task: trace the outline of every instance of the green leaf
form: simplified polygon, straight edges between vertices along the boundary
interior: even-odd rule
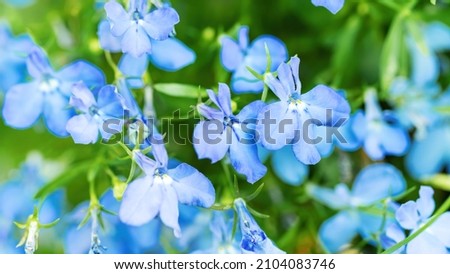
[[[59,188],[64,186],[72,182],[76,177],[82,173],[87,171],[92,165],[92,163],[90,162],[85,162],[78,165],[74,163],[74,167],[68,170],[42,187],[37,193],[34,198],[36,199],[40,199],[44,198]]]
[[[186,84],[172,83],[160,83],[153,86],[156,91],[163,94],[174,97],[190,98],[207,97],[207,94],[205,89],[198,86],[190,85]]]
[[[430,0],[431,4],[436,5],[436,0]]]
[[[450,191],[450,175],[446,174],[438,174],[428,179],[422,181],[422,183],[429,185],[433,187],[447,191]]]
[[[56,225],[60,220],[60,218],[57,218],[57,219],[50,223],[46,224],[39,224],[40,227],[45,228],[50,228]]]

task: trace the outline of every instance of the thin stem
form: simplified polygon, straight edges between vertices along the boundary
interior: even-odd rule
[[[261,101],[265,102],[267,98],[268,92],[268,87],[265,83],[264,86],[264,87],[261,98]]]
[[[444,213],[450,208],[450,197],[447,198],[447,199],[436,212],[428,221],[427,223],[426,223],[416,231],[403,240],[399,242],[393,246],[381,253],[383,254],[390,254],[394,252],[403,246],[405,246],[428,228]]]

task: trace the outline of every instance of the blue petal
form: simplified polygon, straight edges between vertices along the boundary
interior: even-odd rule
[[[231,142],[231,130],[228,126],[223,131],[223,125],[222,121],[218,120],[212,120],[210,121],[202,121],[194,127],[194,131],[193,138],[193,143],[194,147],[199,159],[208,158],[214,163],[220,160],[224,157],[228,150],[230,146]]]
[[[320,126],[316,127],[316,132],[317,136],[321,138],[319,143],[315,145],[321,157],[326,157],[330,156],[334,149],[333,138],[332,139],[333,136],[328,133],[332,128],[327,127],[323,126]]]
[[[425,231],[420,234],[409,243],[406,248],[406,253],[409,254],[448,254],[449,252],[445,245],[441,242],[435,237]]]
[[[163,143],[162,142],[163,140],[159,139],[163,136],[156,136],[156,135],[152,138],[157,142],[152,143],[152,153],[159,167],[167,168],[169,158],[167,152]]]
[[[342,124],[342,122],[349,118],[350,111],[350,107],[348,103],[345,98],[340,95],[332,89],[326,86],[322,85],[318,85],[306,94],[301,95],[301,100],[308,103],[307,110],[310,114],[312,119],[316,119],[320,121],[320,125],[330,126],[334,126]]]
[[[129,11],[138,11],[141,13],[145,13],[147,12],[148,4],[148,0],[130,0],[129,3]]]
[[[341,140],[334,135],[334,139],[333,137],[334,142],[341,150],[346,151],[352,152],[356,150],[361,147],[362,143],[361,143],[353,130],[352,125],[354,117],[355,116],[351,116],[346,122],[337,129],[340,134],[342,135],[343,139],[344,140]]]
[[[90,115],[82,114],[84,115],[78,115],[71,118],[67,123],[66,128],[67,132],[71,135],[75,143],[79,144],[83,144],[96,143],[98,139],[98,135],[99,131],[97,123],[92,118]]]
[[[148,56],[146,55],[142,55],[139,57],[134,57],[133,55],[129,54],[123,54],[119,62],[119,68],[122,73],[128,78],[126,79],[132,78],[137,80],[142,80],[142,76],[146,70],[148,66]]]
[[[373,208],[381,212],[365,212],[364,210],[358,211],[359,220],[360,220],[359,232],[362,238],[367,241],[372,245],[376,245],[378,240],[377,235],[385,231],[387,227],[396,222],[393,217],[389,217],[394,213],[387,208],[386,208],[381,205]]]
[[[243,53],[237,42],[228,37],[225,37],[221,39],[222,45],[220,55],[221,60],[222,64],[226,70],[230,71],[234,71],[238,69],[243,62],[244,58],[244,57]]]
[[[106,3],[104,7],[108,18],[110,22],[111,26],[111,32],[113,35],[118,37],[123,35],[127,30],[130,26],[130,16],[120,4],[115,1],[108,1],[110,2]]]
[[[71,93],[72,84],[81,81],[91,90],[97,90],[105,84],[105,77],[103,73],[99,68],[92,64],[88,62],[80,60],[81,61],[76,61],[66,66],[56,73],[56,78],[61,80],[64,82],[61,90],[64,94],[69,96]]]
[[[179,202],[185,204],[195,206],[205,207],[207,208],[213,205],[215,200],[215,191],[213,186],[209,180],[201,173],[190,165],[183,163],[178,166],[174,169],[168,171],[168,175],[174,179],[173,186],[176,190]]]
[[[263,89],[264,85],[262,81],[258,79],[249,71],[245,65],[241,65],[233,74],[231,80],[231,87],[235,93],[239,94],[246,93],[260,93]]]
[[[397,243],[405,239],[405,234],[402,228],[396,223],[391,223],[393,224],[388,225],[386,229],[385,234],[381,235],[381,243],[383,247],[383,248],[387,249],[391,247]],[[403,253],[405,249],[405,247],[404,246],[394,252],[395,253]]]
[[[165,8],[161,8],[153,11],[145,16],[144,19],[145,22],[143,26],[150,37],[156,40],[164,40],[168,38],[170,34],[173,30],[175,24],[179,23],[179,16],[177,12],[172,8],[169,7]]]
[[[257,146],[254,140],[254,136],[245,132],[237,126],[233,125],[232,142],[230,146],[229,154],[232,165],[237,172],[246,176],[249,183],[253,184],[264,176],[267,171],[267,169],[261,162],[258,157]]]
[[[288,55],[286,46],[281,40],[274,36],[270,35],[261,35],[252,42],[247,52],[245,59],[245,64],[249,66],[258,72],[262,74],[266,70],[267,62],[267,56],[265,46],[267,45],[271,59],[272,64],[270,70],[270,71],[274,71],[280,64],[287,60]]]
[[[274,173],[284,182],[294,186],[298,186],[302,184],[307,177],[309,172],[309,168],[297,160],[292,150],[292,146],[286,146],[279,150],[274,152],[272,156],[272,165]]]
[[[209,120],[217,120],[218,125],[222,124],[223,122],[224,116],[223,118],[224,114],[221,110],[218,110],[208,106],[207,105],[202,103],[203,104],[199,104],[197,107],[198,112],[204,117]]]
[[[312,3],[316,6],[320,6],[324,7],[330,11],[331,13],[335,14],[341,10],[344,4],[345,0],[312,0]]]
[[[170,38],[162,41],[152,40],[152,53],[150,56],[150,61],[157,67],[163,70],[168,71],[176,71],[181,69],[195,62],[196,58],[195,52],[181,41],[175,38]]]
[[[450,128],[442,127],[434,127],[427,134],[424,139],[418,140],[413,144],[410,152],[406,158],[406,165],[408,170],[412,176],[418,179],[424,179],[438,173],[448,162],[448,149],[444,149],[439,145],[448,140],[450,133]]]
[[[297,57],[292,57],[289,65],[284,63],[279,66],[277,71],[278,73],[278,79],[279,79],[282,86],[283,86],[283,90],[293,93],[294,91],[299,92],[300,92],[301,88],[301,86],[299,78],[299,71],[300,59]]]
[[[241,123],[252,124],[256,124],[259,113],[266,105],[263,101],[258,100],[250,103],[244,107],[243,107],[239,113],[236,117],[239,121]]]
[[[450,234],[448,230],[450,226],[450,212],[447,212],[443,214],[428,228],[426,232],[432,235],[445,245],[448,248],[450,248]]]
[[[68,133],[66,130],[66,125],[69,119],[74,115],[74,111],[68,107],[69,100],[64,96],[60,94],[55,92],[55,93],[46,94],[46,98],[44,106],[44,112],[45,122],[49,130],[55,135],[60,137],[64,137],[68,135]]]
[[[161,191],[160,187],[154,184],[153,183],[153,176],[144,176],[146,177],[139,178],[130,183],[125,191],[119,212],[119,216],[121,221],[127,224],[137,226],[145,224],[154,218],[159,212],[164,195]]]
[[[238,32],[238,40],[239,46],[242,50],[246,50],[249,44],[249,30],[248,26],[241,26]]]
[[[357,215],[349,211],[341,211],[341,212],[330,218],[325,221],[321,226],[319,230],[319,238],[321,243],[326,251],[330,253],[337,253],[342,251],[349,245],[353,238],[357,235],[359,223]]]
[[[14,86],[6,93],[3,110],[3,117],[7,125],[16,128],[27,128],[34,124],[39,117],[43,110],[43,94],[39,91],[36,83],[32,82],[33,83],[21,84]]]
[[[106,85],[100,89],[98,94],[97,105],[102,114],[107,116],[102,118],[115,117],[120,118],[124,116],[124,112],[122,103],[123,99],[117,92],[115,86],[111,85]]]
[[[300,132],[298,112],[288,110],[288,104],[282,100],[265,106],[260,112],[258,116],[257,132],[263,146],[270,150],[276,150],[281,148],[286,145],[290,144]]]
[[[73,107],[86,113],[88,113],[91,106],[96,105],[96,101],[91,91],[87,88],[83,82],[78,82],[80,83],[75,83],[72,88],[72,95],[70,98],[69,104]]]
[[[121,41],[121,44],[123,53],[128,53],[137,58],[142,56],[142,55],[151,53],[151,42],[149,37],[143,27],[135,23],[125,32],[125,33]]]
[[[295,143],[293,143],[293,151],[297,159],[304,164],[309,165],[313,165],[318,163],[321,159],[319,152],[315,144],[314,145],[316,139],[315,131],[316,125],[311,125],[312,128],[307,130],[303,130],[301,135]],[[313,137],[305,136],[309,134],[309,130],[313,135]],[[306,121],[301,124],[305,125]]]
[[[48,58],[45,53],[42,49],[36,46],[31,51],[28,56],[26,63],[27,63],[27,68],[30,75],[34,78],[39,78],[43,76],[41,75],[50,75],[53,73],[53,69],[52,69],[50,64]]]
[[[174,234],[177,238],[181,237],[181,229],[178,222],[179,213],[178,204],[178,199],[176,191],[173,187],[167,187],[161,190],[160,195],[164,195],[160,208],[160,217],[162,222],[167,226],[173,229]],[[162,185],[158,187],[163,188]]]
[[[406,130],[402,126],[398,125],[391,125],[385,124],[382,128],[380,133],[381,141],[381,145],[386,154],[390,155],[401,156],[405,154],[409,148],[409,136]]]
[[[296,91],[292,90],[289,90],[285,89],[283,85],[279,79],[275,78],[272,74],[269,74],[265,76],[265,82],[268,86],[281,101],[285,102],[289,100],[290,95],[294,92]],[[278,69],[279,70],[283,70],[282,67],[288,66],[287,64],[283,63],[282,63]]]
[[[439,62],[438,58],[435,54],[429,47],[425,48],[425,51],[417,45],[417,42],[412,39],[408,39],[408,43],[412,56],[412,78],[415,84],[419,86],[424,86],[429,83],[436,81],[439,76]]]
[[[232,115],[231,102],[231,96],[229,87],[225,84],[223,83],[219,83],[217,98],[215,102],[217,106],[219,106],[226,116],[230,116]],[[212,94],[209,94],[212,101],[211,95]]]
[[[446,25],[440,22],[433,22],[429,24],[428,24],[425,29],[425,39],[430,47],[435,51],[439,51],[450,50],[450,28]]]
[[[336,185],[334,189],[326,188],[314,185],[308,185],[307,190],[308,194],[316,200],[328,206],[333,209],[338,210],[344,209],[350,205],[350,192],[346,184],[340,184]]]
[[[427,186],[421,186],[419,192],[419,198],[416,202],[418,211],[421,219],[425,221],[427,219],[431,216],[434,211],[435,207],[435,203],[433,197],[434,191],[431,187]]]
[[[367,132],[367,120],[363,111],[359,110],[353,115],[353,116],[350,127],[351,127],[351,130],[354,134],[358,142],[362,143],[365,139],[368,133]]]
[[[99,25],[98,28],[97,34],[99,38],[99,41],[101,48],[107,51],[114,52],[120,52],[121,50],[121,42],[120,38],[117,37],[112,35],[111,31],[110,24],[107,20],[102,20]]]
[[[141,152],[139,151],[134,151],[133,155],[133,159],[140,168],[149,176],[153,176],[155,172],[156,167],[156,163]]]
[[[396,218],[398,222],[404,229],[411,230],[418,228],[418,227],[420,220],[419,212],[418,211],[416,202],[412,201],[408,201],[407,203],[401,205],[399,209],[396,212]]]
[[[370,205],[382,199],[398,195],[404,192],[406,188],[406,182],[399,170],[389,164],[383,164],[373,164],[368,166],[361,171],[356,178],[352,191],[352,196],[356,205]]]

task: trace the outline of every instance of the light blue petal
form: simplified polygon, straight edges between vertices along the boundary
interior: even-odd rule
[[[410,141],[409,136],[406,130],[400,125],[392,125],[384,124],[380,133],[381,141],[381,145],[386,154],[391,155],[397,156],[401,156],[405,154],[409,148]]]
[[[54,134],[59,137],[64,137],[69,134],[66,130],[66,125],[69,119],[75,114],[73,110],[69,108],[69,99],[61,94],[55,92],[53,93],[46,94],[43,113],[45,118],[45,122],[49,130]]]
[[[309,142],[309,140],[305,140],[302,135],[302,137],[300,137],[298,141],[293,144],[293,151],[297,159],[304,164],[309,165],[314,165],[318,163],[321,159],[321,157],[317,148],[315,144]]]
[[[128,225],[139,226],[144,224],[156,217],[159,212],[164,195],[159,187],[153,183],[153,176],[144,176],[146,177],[139,178],[130,183],[125,191],[119,212],[120,220]]]
[[[406,166],[411,175],[415,178],[420,179],[424,179],[438,173],[443,168],[446,163],[446,159],[448,152],[439,145],[446,141],[444,140],[448,140],[445,127],[435,127],[428,132],[424,139],[418,140],[413,144],[409,153],[406,158]]]
[[[425,37],[425,39],[432,50],[437,51],[439,51],[450,50],[450,28],[446,25],[440,22],[432,22],[426,26],[424,31]]]
[[[72,91],[72,95],[70,98],[69,104],[76,109],[84,112],[87,113],[89,112],[89,108],[96,105],[96,101],[92,93],[86,86],[83,82],[79,82],[74,84],[71,91]]]
[[[30,51],[30,52],[26,61],[29,74],[34,78],[40,78],[44,75],[50,75],[53,73],[53,69],[52,69],[47,56],[45,52],[40,48],[36,46]]]
[[[391,247],[397,243],[405,239],[405,234],[402,228],[396,223],[391,223],[393,224],[388,225],[384,234],[381,235],[381,243],[383,247],[383,248],[387,249]],[[393,252],[397,254],[399,253],[403,253],[405,250],[405,246],[404,246]]]
[[[382,199],[398,195],[404,192],[406,188],[406,182],[399,170],[389,164],[379,163],[381,164],[373,164],[366,167],[357,175],[352,191],[353,202],[355,205],[364,206],[371,205]]]
[[[207,177],[206,177],[196,169],[189,165],[184,163],[182,163],[174,169],[168,171],[168,175],[174,179],[174,181],[172,185],[175,189],[178,197],[179,202],[185,204],[195,206],[206,207],[206,208],[210,207],[214,204],[215,198],[215,191],[213,186]]]
[[[32,125],[36,122],[43,110],[43,94],[38,89],[38,85],[34,82],[24,84],[19,84],[13,87],[6,93],[3,110],[3,117],[5,124],[12,127],[21,129],[30,127]]]
[[[316,147],[321,157],[326,157],[330,156],[334,149],[333,139],[331,135],[328,133],[334,128],[322,126],[317,126],[319,127],[316,127],[316,133],[319,138],[321,138],[319,143],[316,144]]]
[[[341,10],[344,4],[345,0],[312,0],[312,3],[316,6],[320,6],[324,7],[330,11],[331,13],[335,14]]]
[[[147,12],[148,6],[148,0],[130,0],[129,3],[129,11],[138,11],[145,14]]]
[[[238,94],[247,93],[260,93],[263,89],[264,85],[262,81],[258,79],[249,71],[245,65],[241,65],[233,74],[231,80],[231,87],[234,92]]]
[[[227,85],[223,83],[219,83],[217,98],[217,101],[215,102],[220,108],[224,113],[227,117],[232,115],[231,102],[231,95],[229,87]]]
[[[439,62],[438,58],[434,52],[428,46],[425,50],[420,47],[414,39],[408,39],[408,43],[412,56],[412,78],[414,83],[419,86],[424,86],[429,83],[436,81],[439,76]]]
[[[412,201],[408,201],[407,203],[401,205],[399,209],[396,212],[396,218],[398,222],[404,229],[411,230],[417,229],[420,221],[419,211],[418,213],[416,202]]]
[[[268,86],[280,100],[285,102],[288,101],[290,96],[294,91],[290,90],[286,90],[280,80],[276,78],[271,74],[269,74],[265,76],[265,82]],[[280,67],[287,66],[286,64],[282,63],[278,69],[279,70],[284,70]]]
[[[230,71],[234,71],[238,69],[243,62],[244,58],[243,52],[241,50],[237,42],[229,37],[223,37],[221,41],[222,45],[220,55],[221,60],[222,64],[226,70]]]
[[[130,16],[120,4],[115,1],[108,1],[110,2],[106,3],[104,7],[108,18],[110,22],[111,26],[111,33],[115,36],[119,37],[123,35],[130,26]]]
[[[260,112],[258,116],[257,132],[262,144],[266,149],[273,150],[279,149],[291,143],[295,138],[300,139],[301,132],[299,126],[299,120],[298,113],[288,109],[288,104],[282,100],[265,106]]]
[[[79,144],[83,144],[96,143],[98,139],[99,130],[96,122],[90,115],[82,114],[83,115],[78,115],[71,118],[67,123],[66,128],[67,132],[71,135],[75,143]]]
[[[209,120],[217,120],[218,125],[222,124],[223,122],[224,117],[224,113],[220,110],[210,107],[205,104],[202,103],[202,104],[197,105],[197,109],[200,114],[204,117]]]
[[[357,234],[359,223],[357,215],[349,211],[341,211],[341,212],[326,220],[321,226],[319,230],[319,239],[322,245],[327,252],[332,253],[337,253],[343,251],[350,244],[352,240]]]
[[[123,53],[128,53],[134,57],[140,57],[145,54],[151,54],[151,42],[149,37],[143,27],[137,24],[133,23],[133,25],[126,31],[121,41],[121,45]]]
[[[160,217],[162,222],[167,226],[173,229],[174,234],[177,238],[181,237],[181,229],[178,222],[179,213],[178,204],[178,199],[177,194],[174,188],[169,186],[164,188],[160,193],[164,196],[160,208]],[[159,186],[162,188],[164,186]]]
[[[259,100],[250,103],[244,107],[243,107],[239,113],[236,117],[239,121],[241,123],[252,124],[256,124],[259,113],[262,109],[262,108],[266,106],[264,102]]]
[[[290,145],[288,145],[273,153],[272,158],[272,165],[274,173],[284,182],[294,186],[298,186],[302,184],[308,176],[309,170],[308,166],[305,165],[298,161],[294,154]]]
[[[223,125],[222,121],[218,120],[211,120],[209,121],[200,121],[200,123],[195,126],[194,131],[193,138],[193,143],[194,147],[199,159],[208,158],[214,163],[220,160],[224,157],[228,150],[232,141],[231,138],[232,131],[228,126],[223,131]]]
[[[280,64],[287,60],[288,56],[286,45],[282,41],[276,37],[271,35],[261,35],[252,42],[247,52],[245,59],[245,64],[251,67],[259,73],[265,72],[267,65],[267,56],[265,46],[269,49],[272,64],[270,70],[270,71],[274,71]]]
[[[229,153],[230,158],[232,166],[237,172],[246,176],[249,183],[253,184],[264,176],[267,171],[267,169],[261,162],[258,157],[257,146],[254,140],[254,136],[245,132],[240,128],[233,126],[232,142],[230,146]]]
[[[114,52],[121,52],[121,42],[120,38],[117,37],[112,35],[111,31],[110,24],[107,20],[102,20],[99,24],[97,34],[99,38],[99,41],[101,48],[107,51]]]
[[[386,228],[395,222],[395,218],[390,217],[393,211],[386,209],[381,205],[374,208],[376,210],[380,212],[366,212],[363,210],[358,211],[359,220],[360,220],[359,232],[362,238],[369,242],[369,243],[376,246],[378,239],[378,235],[386,230]]]
[[[311,118],[316,119],[320,121],[321,125],[330,126],[335,126],[342,123],[342,119],[346,119],[344,121],[349,118],[350,111],[350,107],[346,99],[332,89],[326,86],[322,85],[318,85],[306,94],[301,95],[301,100],[308,104],[307,109],[311,116]]]
[[[351,131],[354,133],[357,140],[362,143],[365,139],[368,133],[367,132],[367,120],[363,111],[359,110],[354,114],[354,115],[351,121]]]
[[[341,183],[337,185],[334,189],[325,188],[313,184],[307,186],[307,191],[309,195],[319,202],[324,204],[333,209],[338,210],[344,209],[350,205],[350,192],[347,185]]]
[[[181,69],[195,62],[196,56],[195,52],[181,41],[175,38],[170,38],[162,41],[152,40],[152,53],[149,57],[151,62],[157,67],[163,70],[173,72]]]
[[[448,248],[450,248],[450,235],[449,231],[450,223],[450,212],[446,212],[439,217],[426,231],[428,233],[432,235],[445,245]]]
[[[97,90],[101,87],[105,85],[105,77],[102,71],[96,66],[88,62],[80,60],[81,61],[76,61],[66,66],[56,73],[55,77],[60,80],[64,82],[61,87],[61,90],[65,95],[70,96],[73,83],[81,81],[91,90]]]
[[[437,239],[437,238],[426,232],[422,232],[407,245],[406,250],[406,254],[448,254],[449,252],[445,245]]]
[[[156,166],[156,162],[153,160],[149,158],[141,152],[139,151],[134,151],[133,155],[133,159],[140,168],[149,176],[153,176],[155,172]]]
[[[135,57],[131,54],[123,54],[119,62],[119,68],[122,73],[128,78],[138,79],[141,80],[144,73],[147,69],[148,65],[148,56],[144,54],[139,57]]]
[[[166,150],[162,139],[160,138],[163,136],[159,136],[155,135],[153,138],[156,142],[152,144],[152,153],[159,167],[167,168],[169,158]]]
[[[432,214],[434,211],[435,207],[435,203],[433,198],[434,192],[434,191],[431,187],[427,186],[421,186],[419,192],[419,198],[416,202],[418,211],[421,219],[424,221],[428,219]]]
[[[246,50],[249,44],[249,27],[247,26],[241,26],[238,32],[238,40],[239,46],[242,50]]]
[[[337,129],[340,134],[342,135],[343,139],[343,140],[339,139],[335,134],[333,139],[335,144],[342,150],[351,152],[355,151],[361,147],[362,143],[356,135],[354,131],[352,126],[353,124],[354,116],[351,116],[346,122]]]
[[[98,94],[97,105],[102,114],[107,116],[102,118],[115,117],[120,118],[124,116],[124,112],[122,102],[123,104],[123,100],[116,90],[116,87],[112,85],[106,85],[100,89]]]
[[[167,39],[173,30],[175,24],[179,23],[179,15],[174,9],[169,7],[160,8],[151,12],[144,17],[145,24],[143,24],[145,30],[150,37],[156,40],[163,40]]]
[[[373,132],[369,132],[369,133],[364,142],[363,148],[367,155],[371,160],[376,161],[383,160],[385,156],[385,152],[382,148],[380,144],[380,138],[382,133],[381,131],[377,134],[378,133],[373,134]]]

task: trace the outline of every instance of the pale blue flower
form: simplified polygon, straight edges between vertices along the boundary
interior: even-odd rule
[[[335,14],[340,11],[343,7],[345,2],[345,0],[312,0],[312,3],[316,6],[320,6],[324,7],[330,11],[331,13]]]
[[[268,238],[265,232],[261,229],[247,209],[246,203],[243,199],[239,198],[234,201],[234,206],[239,218],[239,226],[241,231],[242,237],[241,243],[240,245],[242,253],[247,254],[284,254],[285,252],[276,247],[272,241]]]
[[[391,224],[387,229],[382,242],[384,247],[388,248],[405,239],[406,235],[405,230],[410,231],[411,234],[418,230],[423,225],[428,222],[435,209],[435,203],[433,199],[434,192],[432,188],[427,186],[421,186],[419,193],[419,198],[415,201],[409,201],[398,208],[395,215],[397,223]],[[419,254],[450,254],[450,233],[447,232],[450,225],[450,212],[444,212],[435,222],[407,244],[396,251],[396,253]]]
[[[121,96],[117,91],[115,86],[109,85],[102,87],[98,92],[97,98],[95,98],[91,91],[82,83],[78,83],[73,86],[72,93],[70,100],[70,105],[76,109],[79,114],[71,118],[67,123],[66,129],[72,137],[75,143],[83,144],[96,143],[98,139],[99,131],[103,140],[109,140],[111,136],[122,131],[124,111],[124,101]]]
[[[221,57],[222,64],[228,71],[233,72],[231,83],[232,90],[237,93],[260,93],[263,89],[264,83],[256,78],[246,67],[249,67],[260,74],[264,74],[267,66],[267,59],[266,46],[268,48],[271,60],[271,64],[270,71],[274,71],[282,62],[286,61],[288,54],[285,44],[277,38],[271,35],[262,35],[258,37],[251,43],[249,43],[249,30],[247,26],[242,26],[238,32],[238,39],[235,40],[230,37],[226,36],[222,38]]]
[[[267,170],[265,166],[259,160],[255,138],[254,127],[258,112],[264,104],[262,101],[256,101],[243,108],[239,114],[233,115],[231,107],[231,97],[229,87],[225,84],[220,83],[217,96],[211,89],[207,91],[210,99],[219,109],[212,108],[204,104],[198,105],[198,112],[207,119],[202,121],[194,127],[194,147],[200,159],[207,158],[214,163],[228,155],[232,165],[237,172],[246,176],[249,183],[254,183],[263,177]]]
[[[168,156],[163,144],[152,143],[152,153],[155,160],[150,159],[138,151],[134,152],[133,157],[134,161],[138,164],[145,173],[145,175],[131,182],[125,191],[119,213],[120,219],[127,224],[137,226],[147,223],[153,219],[158,215],[163,223],[174,230],[174,234],[177,238],[181,236],[181,231],[178,220],[179,215],[178,202],[192,206],[209,207],[213,205],[215,198],[215,191],[210,181],[202,174],[190,165],[183,163],[172,169],[168,169]]]
[[[292,143],[292,148],[297,159],[305,164],[315,164],[320,161],[321,157],[316,146],[320,140],[317,137],[316,131],[318,126],[339,127],[348,119],[350,111],[350,107],[345,98],[327,86],[319,85],[314,88],[309,92],[301,95],[301,83],[299,77],[299,71],[300,59],[297,57],[293,57],[288,64],[282,63],[277,70],[278,78],[276,78],[271,74],[266,76],[266,82],[271,89],[280,100],[274,103],[268,105],[261,110],[258,116],[258,125],[257,129],[262,145],[269,150],[276,150]]]
[[[73,109],[69,108],[69,98],[71,94],[71,89],[73,84],[81,81],[87,86],[93,89],[97,89],[104,85],[104,75],[98,68],[84,61],[77,61],[68,65],[57,72],[54,71],[42,49],[35,47],[28,56],[27,63],[28,72],[34,79],[30,82],[16,85],[10,88],[6,95],[3,110],[3,117],[7,125],[19,129],[25,129],[30,127],[43,115],[47,128],[54,134],[61,137],[69,135],[66,129],[67,122],[74,114]]]
[[[308,191],[313,198],[339,212],[324,222],[319,229],[319,239],[324,248],[327,252],[334,253],[342,251],[349,246],[352,240],[359,235],[371,243],[375,243],[374,235],[384,231],[386,224],[392,223],[394,218],[390,217],[395,206],[391,203],[385,205],[381,203],[384,199],[398,195],[404,192],[406,188],[406,182],[399,170],[388,164],[372,164],[361,171],[355,180],[352,190],[350,191],[346,185],[341,183],[333,189],[325,188],[313,185],[309,186]]]

